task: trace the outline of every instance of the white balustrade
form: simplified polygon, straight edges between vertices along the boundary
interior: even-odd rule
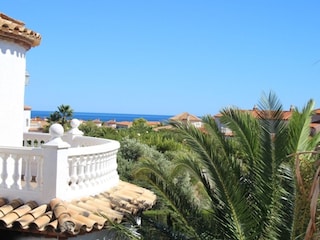
[[[41,147],[39,146],[49,141],[51,137],[49,134],[39,133],[37,133],[25,132],[23,136],[23,146],[28,147]]]
[[[49,202],[53,198],[57,197],[66,200],[70,200],[81,197],[97,194],[114,186],[119,182],[119,176],[117,170],[117,152],[120,146],[119,142],[112,140],[90,137],[85,137],[82,132],[78,129],[79,121],[74,119],[71,124],[72,128],[69,132],[64,133],[62,126],[58,124],[53,124],[50,128],[50,134],[38,133],[24,133],[24,147],[0,147],[0,193],[1,197],[14,198],[20,198],[25,201],[34,200],[38,201],[40,204]]]

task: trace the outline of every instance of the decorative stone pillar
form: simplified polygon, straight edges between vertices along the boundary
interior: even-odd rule
[[[56,123],[50,127],[49,132],[51,135],[51,140],[41,146],[44,152],[43,177],[45,179],[42,192],[43,196],[43,202],[50,202],[50,200],[57,197],[63,199],[67,194],[67,190],[69,178],[68,157],[68,148],[71,146],[60,138],[64,135],[64,129],[60,124]]]
[[[80,122],[78,119],[72,119],[70,123],[71,127],[71,130],[68,131],[66,135],[67,141],[67,142],[71,143],[71,147],[78,147],[78,144],[76,140],[75,142],[75,138],[78,136],[83,136],[84,133],[81,131],[80,131],[78,127],[79,127],[81,123]]]

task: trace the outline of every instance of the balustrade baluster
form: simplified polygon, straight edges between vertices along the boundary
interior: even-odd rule
[[[2,161],[2,169],[1,180],[2,178],[1,186],[2,188],[6,188],[8,187],[6,181],[8,177],[7,166],[7,160],[9,156],[8,154],[3,154],[1,155]]]
[[[103,166],[103,173],[104,177],[103,178],[103,182],[104,184],[108,182],[108,153],[102,153],[104,154],[100,154],[102,155],[103,163],[102,162]]]
[[[109,156],[108,158],[109,154],[107,153],[105,153],[104,156],[105,172],[105,176],[104,180],[107,185],[110,179],[110,171]]]
[[[111,159],[112,167],[113,171],[117,171],[118,166],[117,159],[117,154],[115,151],[111,157]]]
[[[107,153],[106,160],[107,158],[107,172],[109,175],[112,171],[112,169],[113,165],[112,167],[111,156],[112,156],[111,153]]]
[[[13,163],[13,170],[12,177],[13,183],[11,187],[14,189],[21,189],[21,164],[22,160],[21,156],[12,154],[11,156]]]
[[[83,189],[85,186],[84,181],[85,183],[85,160],[84,156],[81,156],[78,165],[79,174],[78,175],[78,184],[80,189]]]
[[[83,157],[85,162],[84,176],[85,178],[84,183],[86,187],[90,187],[91,185],[90,179],[91,175],[91,167],[90,156],[87,155]]]
[[[25,179],[26,185],[26,189],[32,189],[31,181],[32,179],[31,167],[31,163],[34,157],[35,156],[31,156],[26,159],[26,165],[25,169],[26,167]]]
[[[77,180],[78,182],[77,166],[78,162],[78,158],[76,157],[72,157],[69,161],[69,165],[71,173],[70,176],[70,187],[75,190],[76,189],[78,189]]]
[[[35,190],[42,190],[43,176],[43,158],[42,158],[39,156],[35,156],[36,168],[37,169],[35,179]]]
[[[97,178],[98,184],[102,184],[103,171],[102,170],[102,161],[101,154],[97,154],[98,159],[97,164],[98,169],[97,172],[98,177]]]
[[[92,167],[91,165],[92,173],[92,185],[94,186],[98,183],[97,180],[98,176],[97,172],[98,170],[98,166],[97,162],[98,162],[97,154],[95,154],[91,156],[92,158]]]
[[[104,170],[104,162],[103,153],[100,153],[99,156],[100,161],[99,159],[100,176],[99,183],[102,184],[104,184],[105,173],[104,172],[105,168]]]
[[[89,155],[87,160],[88,162],[88,176],[87,174],[88,182],[89,186],[94,186],[94,169],[93,156],[91,155]]]

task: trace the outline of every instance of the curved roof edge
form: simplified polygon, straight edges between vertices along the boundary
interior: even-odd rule
[[[36,47],[36,46],[40,45],[41,39],[41,35],[31,30],[26,28],[24,23],[18,20],[12,18],[2,13],[0,13],[0,39],[6,40],[9,41],[14,42],[22,46],[27,50],[28,50],[32,47]]]

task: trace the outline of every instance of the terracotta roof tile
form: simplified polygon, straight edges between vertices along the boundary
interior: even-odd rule
[[[35,229],[40,231],[44,231],[46,226],[49,226],[53,218],[53,212],[51,211],[46,211],[45,213],[37,218],[32,222],[29,225],[30,228]],[[53,228],[56,229],[56,227]]]
[[[20,218],[29,212],[36,207],[37,207],[37,204],[34,202],[29,202],[25,204],[18,207],[7,213],[5,216],[1,217],[0,222],[7,226],[11,226],[13,222]]]
[[[31,48],[39,45],[41,40],[41,35],[31,30],[26,28],[24,23],[20,21],[14,19],[2,13],[0,13],[0,38],[4,39],[8,41],[13,41],[18,43],[24,46],[27,50]]]
[[[13,229],[16,231],[31,232],[34,234],[49,236],[56,235],[73,236],[90,232],[96,230],[100,230],[108,225],[108,221],[112,220],[120,223],[124,218],[126,213],[135,214],[141,211],[149,209],[155,204],[156,198],[155,194],[149,190],[127,182],[120,181],[118,185],[100,194],[70,201],[63,201],[57,198],[51,200],[50,203],[38,206],[36,202],[32,201],[24,203],[21,199],[15,199],[9,202],[6,198],[0,198],[0,229]]]
[[[48,209],[48,205],[44,204],[35,208],[24,215],[15,221],[13,224],[14,225],[23,229],[29,228],[28,227],[29,223],[30,224],[40,217],[45,214]],[[48,221],[50,220],[49,218]]]

